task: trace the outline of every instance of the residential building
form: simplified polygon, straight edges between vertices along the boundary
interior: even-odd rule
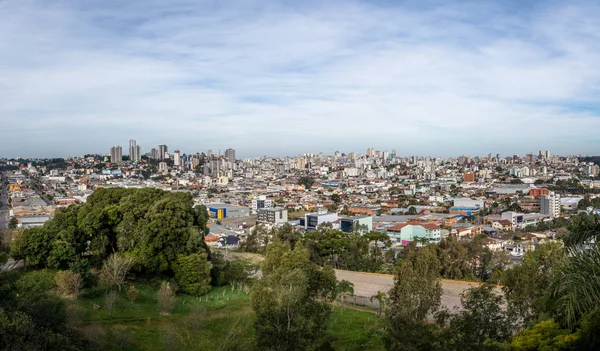
[[[168,167],[166,162],[159,162],[158,169],[159,172],[166,172],[168,171]]]
[[[112,146],[110,150],[110,159],[111,163],[118,163],[122,162],[122,147],[120,146]]]
[[[560,216],[561,208],[561,204],[560,195],[554,192],[550,192],[546,195],[542,195],[540,202],[540,213],[545,215],[549,215],[552,219]]]
[[[168,149],[167,145],[159,145],[159,158],[160,160],[164,160],[166,157],[167,152],[168,154]]]
[[[257,211],[257,222],[262,223],[275,224],[275,225],[287,223],[288,219],[288,213],[286,209],[279,207],[274,208],[262,208]]]
[[[181,165],[181,157],[180,152],[179,150],[175,150],[173,155],[174,165],[176,167],[180,167]]]
[[[137,162],[141,161],[141,147],[137,145],[137,144],[136,140],[132,139],[129,142],[129,156],[130,162]]]
[[[272,200],[266,198],[266,196],[262,195],[252,200],[252,206],[251,204],[252,212],[255,213],[260,209],[265,208],[272,208],[273,204]]]
[[[227,160],[231,162],[235,162],[235,150],[230,148],[226,150],[225,151],[224,155]]]
[[[431,243],[439,243],[441,240],[441,229],[439,225],[428,223],[424,224],[410,223],[404,223],[388,228],[387,233],[393,243],[404,245],[407,245],[414,241],[418,241],[417,246],[423,245],[423,241]]]

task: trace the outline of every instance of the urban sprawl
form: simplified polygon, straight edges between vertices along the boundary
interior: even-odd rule
[[[279,226],[288,223],[299,231],[311,231],[324,224],[342,231],[376,232],[388,234],[394,250],[410,244],[438,243],[447,236],[468,239],[485,234],[484,245],[495,251],[505,251],[516,260],[529,250],[534,250],[541,242],[555,240],[558,227],[578,212],[597,213],[600,206],[599,166],[585,157],[552,155],[550,151],[505,157],[491,154],[483,157],[460,156],[455,158],[400,156],[392,152],[367,149],[365,154],[336,152],[332,155],[308,154],[292,157],[267,157],[251,159],[237,159],[235,150],[188,154],[160,145],[144,155],[135,140],[130,140],[128,156],[123,157],[123,147],[115,146],[105,155],[88,155],[63,159],[0,159],[5,181],[2,187],[0,227],[38,227],[52,218],[58,208],[86,202],[87,197],[99,188],[156,188],[169,191],[188,192],[194,197],[196,205],[205,205],[211,217],[210,230],[204,239],[209,246],[234,247],[243,242],[256,225]]]

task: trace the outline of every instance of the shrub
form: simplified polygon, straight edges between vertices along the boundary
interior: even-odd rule
[[[55,274],[54,279],[57,285],[59,293],[64,296],[69,297],[77,298],[80,294],[83,284],[83,280],[80,275],[69,270],[65,271],[59,271]]]
[[[184,292],[191,295],[198,296],[206,294],[210,291],[210,287],[211,277],[210,273],[211,269],[211,263],[207,261],[207,257],[206,253],[186,255],[179,255],[173,266],[176,281]]]
[[[170,283],[166,282],[162,282],[160,287],[157,293],[157,301],[161,310],[161,314],[169,314],[173,309],[175,305],[176,299],[175,292]]]
[[[133,285],[132,285],[128,288],[127,293],[127,297],[131,302],[135,302],[139,296],[139,290]]]

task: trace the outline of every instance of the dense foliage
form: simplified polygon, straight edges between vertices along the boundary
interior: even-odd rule
[[[12,256],[18,259],[24,259],[27,264],[32,266],[65,269],[83,259],[94,267],[101,267],[104,260],[114,253],[120,253],[130,257],[134,263],[134,270],[150,274],[170,274],[179,255],[189,255],[205,250],[203,238],[207,220],[207,212],[204,206],[193,207],[192,196],[186,193],[168,192],[155,189],[131,189],[116,188],[96,190],[82,206],[74,205],[58,210],[54,218],[41,227],[28,229],[19,234],[12,246]]]
[[[277,241],[268,246],[265,260],[262,265],[262,278],[256,282],[251,295],[252,306],[256,314],[255,327],[257,339],[256,343],[260,350],[307,350],[319,345],[324,339],[326,330],[325,326],[332,307],[326,303],[335,297],[336,280],[334,271],[329,267],[321,268],[310,260],[308,252],[300,245],[296,245],[293,250],[288,246]]]

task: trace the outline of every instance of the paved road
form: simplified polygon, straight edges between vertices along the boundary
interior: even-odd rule
[[[358,298],[360,304],[365,304],[376,308],[375,304],[369,301],[370,297],[377,294],[378,291],[387,292],[392,288],[394,281],[394,275],[389,275],[357,272],[340,270],[336,270],[336,278],[339,280],[348,280],[354,284],[354,293]],[[461,306],[460,298],[460,294],[470,288],[478,285],[477,283],[469,282],[446,280],[442,280],[443,293],[442,298],[442,306],[452,310]]]
[[[9,221],[8,214],[9,213],[8,208],[7,188],[3,183],[0,187],[1,188],[0,203],[2,204],[0,208],[0,229],[3,228],[8,228]]]

